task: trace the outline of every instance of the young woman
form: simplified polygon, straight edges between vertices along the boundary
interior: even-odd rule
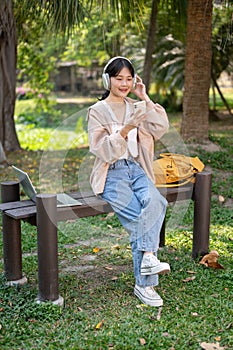
[[[154,185],[155,181],[152,166],[154,154],[154,141],[158,140],[167,131],[169,124],[165,110],[158,103],[154,104],[147,95],[146,90],[141,78],[136,75],[131,61],[124,57],[118,56],[111,59],[104,68],[103,77],[103,83],[106,90],[100,101],[90,107],[88,114],[88,130],[90,150],[96,157],[90,180],[94,193],[102,198],[110,204],[125,229],[129,233],[133,259],[135,280],[134,294],[144,303],[153,306],[161,306],[164,302],[153,287],[158,285],[158,274],[169,272],[170,268],[168,263],[160,262],[157,257],[160,231],[165,215],[167,202]],[[136,100],[145,101],[145,107],[134,108]],[[131,91],[139,99],[135,100],[127,97]]]

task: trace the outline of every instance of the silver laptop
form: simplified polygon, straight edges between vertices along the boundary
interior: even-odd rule
[[[36,197],[37,193],[32,183],[32,182],[27,173],[16,167],[12,165],[13,166],[11,166],[23,188],[27,196],[34,202],[36,202]],[[82,203],[65,193],[61,193],[57,194],[57,207],[62,207],[73,206],[82,205]]]

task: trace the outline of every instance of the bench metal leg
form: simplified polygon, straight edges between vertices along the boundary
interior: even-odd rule
[[[7,284],[11,285],[20,284],[27,282],[27,278],[22,276],[22,260],[21,237],[21,227],[20,220],[16,220],[10,217],[3,213],[2,215],[3,235],[3,246],[4,264],[4,268],[5,276],[7,280]],[[18,201],[20,200],[19,191],[19,183],[14,181],[7,182],[1,182],[1,197],[2,203]]]
[[[198,255],[202,256],[208,253],[209,247],[209,235],[210,219],[211,185],[212,176],[211,172],[204,171],[200,173],[197,173],[196,177],[194,197],[194,216],[193,239],[193,244],[192,257],[194,258],[198,257]]]
[[[38,302],[50,301],[54,303],[54,304],[63,305],[63,298],[59,297],[58,276],[58,253],[57,230],[57,204],[56,195],[44,194],[36,196],[37,216],[37,229],[38,251],[38,269],[39,289]]]

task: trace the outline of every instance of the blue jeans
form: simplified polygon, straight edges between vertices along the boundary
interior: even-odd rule
[[[156,256],[159,245],[160,231],[165,217],[167,202],[165,198],[161,195],[151,180],[147,176],[139,164],[132,160],[128,160],[122,159],[110,165],[105,185],[104,191],[100,196],[110,204],[123,226],[129,234],[133,260],[136,284],[143,287],[148,286],[156,286],[158,283],[158,275],[141,276],[140,269],[144,251],[153,252]]]

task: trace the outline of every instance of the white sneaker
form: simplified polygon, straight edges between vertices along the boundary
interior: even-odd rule
[[[160,262],[155,255],[151,254],[144,254],[143,257],[141,265],[141,275],[148,275],[157,274],[166,273],[170,272],[170,268],[169,264],[164,262]]]
[[[162,299],[154,289],[152,286],[142,287],[135,285],[134,290],[134,294],[145,304],[152,306],[158,307],[163,305],[163,301]]]

